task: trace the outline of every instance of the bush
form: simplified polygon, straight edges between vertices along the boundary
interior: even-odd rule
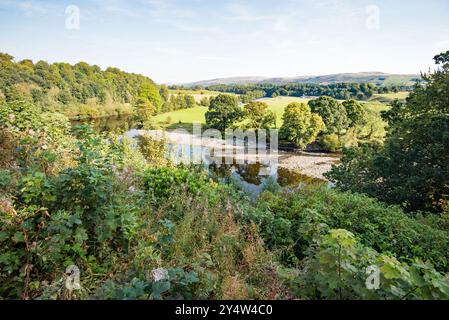
[[[207,176],[203,173],[196,173],[186,169],[170,168],[162,167],[164,168],[153,168],[146,170],[143,176],[144,184],[146,189],[155,201],[165,200],[172,195],[184,188],[193,195],[197,195],[204,186],[207,180]]]
[[[149,135],[141,135],[137,137],[140,151],[150,165],[156,166],[167,165],[168,163],[166,159],[167,153],[167,148],[165,139],[160,140],[153,138]]]
[[[322,137],[321,144],[324,149],[328,151],[335,152],[341,149],[342,147],[342,145],[338,136],[339,135],[333,134],[329,135],[326,135]]]
[[[269,236],[266,241],[277,246],[285,244],[285,239],[291,239],[295,241],[295,253],[299,259],[303,258],[306,250],[311,244],[313,236],[308,236],[310,230],[318,227],[327,229],[345,229],[354,233],[360,240],[363,245],[370,247],[379,252],[389,252],[393,254],[401,261],[409,263],[418,258],[432,262],[438,270],[445,272],[449,271],[449,236],[447,231],[432,223],[424,224],[418,219],[409,217],[400,209],[396,207],[390,207],[368,197],[359,195],[320,188],[307,188],[300,191],[273,197],[262,205],[272,214],[273,219],[286,219],[291,225],[288,234],[285,238],[277,236],[273,238],[268,231],[272,226],[261,229],[263,236]]]
[[[449,281],[441,274],[435,270],[431,264],[416,260],[409,265],[398,262],[394,257],[384,254],[379,254],[375,251],[360,244],[352,233],[342,229],[334,229],[323,235],[317,237],[316,244],[310,250],[303,266],[303,272],[297,277],[290,278],[290,282],[298,295],[304,298],[315,299],[384,299],[391,300],[416,299],[420,300],[449,299]],[[368,276],[377,269],[379,273],[379,287],[372,290],[367,288]],[[375,285],[374,279],[371,283]]]

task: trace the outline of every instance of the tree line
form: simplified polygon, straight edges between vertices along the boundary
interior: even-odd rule
[[[283,115],[283,123],[280,129],[280,137],[284,143],[290,143],[302,149],[315,142],[319,142],[322,148],[331,151],[335,151],[340,148],[346,134],[350,131],[360,136],[360,128],[367,123],[365,107],[355,100],[347,100],[341,103],[337,100],[329,97],[322,97],[310,101],[307,105],[302,103],[292,103],[287,106]],[[277,126],[275,113],[271,111],[266,103],[259,101],[252,101],[246,104],[241,108],[237,97],[225,94],[221,94],[211,99],[209,109],[206,115],[206,122],[209,127],[223,131],[234,126],[240,126],[246,129],[269,129]]]
[[[117,68],[108,68],[104,71],[98,66],[82,62],[72,65],[65,63],[56,63],[50,64],[44,61],[34,62],[28,59],[15,62],[11,55],[4,53],[0,53],[0,100],[11,101],[17,99],[26,99],[50,111],[62,112],[71,118],[92,118],[96,117],[136,113],[144,117],[166,112],[195,107],[196,103],[194,98],[189,94],[171,95],[167,86],[158,86],[149,78],[142,75],[124,72]]]
[[[240,95],[242,102],[247,102],[251,100],[266,97],[290,96],[294,97],[313,96],[328,96],[336,99],[345,100],[351,99],[366,100],[370,98],[375,94],[396,93],[402,91],[409,91],[413,89],[412,87],[395,85],[391,86],[380,86],[369,83],[346,83],[324,84],[302,83],[281,84],[263,83],[258,84],[247,84],[215,85],[204,87],[193,87],[199,90],[204,89],[226,93],[232,93]],[[175,86],[171,88],[181,89],[184,87]]]

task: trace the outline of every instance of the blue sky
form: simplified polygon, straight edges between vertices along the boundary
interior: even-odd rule
[[[439,52],[449,50],[449,1],[443,0],[277,0],[92,0],[75,1],[0,0],[0,51],[9,53],[19,59],[29,58],[36,60],[76,62],[84,61],[104,67],[115,66],[130,72],[145,74],[160,83],[176,83],[231,76],[282,76],[315,75],[345,72],[378,71],[393,73],[418,73],[432,66],[432,57]],[[74,4],[80,9],[80,28],[74,31],[66,28],[66,7]]]

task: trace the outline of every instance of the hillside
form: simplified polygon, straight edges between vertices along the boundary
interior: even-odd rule
[[[108,68],[104,70],[97,66],[82,62],[72,65],[65,63],[56,63],[50,64],[44,61],[34,62],[30,60],[15,61],[11,55],[0,52],[0,101],[3,97],[8,101],[18,97],[28,100],[48,110],[60,112],[72,118],[94,118],[104,116],[128,114],[133,112],[131,105],[139,99],[145,99],[158,110],[162,104],[158,86],[149,78],[142,75],[124,72],[116,68]]]
[[[394,85],[405,86],[411,86],[416,80],[421,78],[421,76],[417,74],[404,75],[383,73],[379,72],[363,72],[359,73],[346,73],[315,76],[301,76],[289,78],[282,77],[276,78],[252,77],[239,77],[223,78],[208,80],[185,84],[185,86],[193,87],[196,86],[204,86],[204,87],[222,84],[222,85],[237,84],[261,84],[265,83],[276,84],[305,83],[323,84],[344,83],[372,83],[381,86],[385,85],[388,86]]]

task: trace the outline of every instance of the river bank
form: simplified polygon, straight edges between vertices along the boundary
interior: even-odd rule
[[[265,153],[257,154],[245,151],[244,145],[242,141],[238,141],[232,145],[227,144],[225,140],[213,138],[206,138],[199,136],[185,133],[173,132],[158,130],[131,130],[126,134],[130,137],[134,137],[140,135],[148,135],[155,139],[161,140],[165,139],[169,145],[190,149],[200,148],[205,149],[212,153],[223,150],[232,150],[233,156],[233,160],[237,162],[247,161],[250,163],[270,163],[271,166],[275,165],[280,168],[301,173],[301,174],[315,179],[326,180],[324,174],[330,171],[333,165],[338,164],[340,160],[340,154],[335,154],[315,153],[303,152],[271,151],[269,150]]]

